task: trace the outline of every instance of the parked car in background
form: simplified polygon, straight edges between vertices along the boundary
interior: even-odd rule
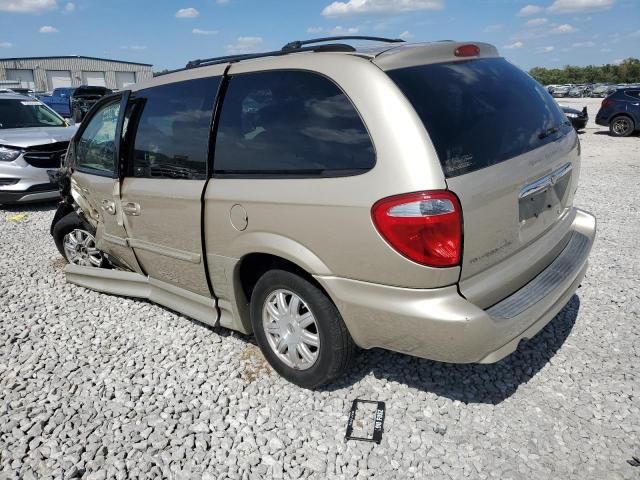
[[[570,121],[575,130],[577,131],[585,128],[588,122],[588,113],[586,105],[582,110],[576,109],[568,106],[560,105],[563,111]]]
[[[76,88],[71,97],[71,116],[75,122],[81,122],[84,117],[89,110],[98,100],[104,96],[112,93],[112,91],[106,87],[94,86],[81,86]]]
[[[559,86],[553,89],[553,94],[552,92],[553,97],[561,98],[566,97],[567,97],[572,87],[564,85],[566,86]]]
[[[341,44],[326,44],[328,39],[291,43],[277,52],[191,62],[188,69],[168,74],[99,101],[88,114],[69,148],[64,171],[69,180],[51,230],[60,252],[71,264],[64,269],[69,282],[109,293],[147,298],[209,324],[255,333],[258,344],[275,370],[293,383],[311,388],[333,380],[348,368],[356,347],[380,347],[448,363],[493,363],[514,352],[521,340],[534,336],[565,306],[582,281],[595,234],[595,217],[572,206],[581,167],[578,137],[559,107],[536,81],[500,56],[496,48],[484,43],[437,42],[404,46],[393,40],[378,49],[357,50],[339,37]],[[90,268],[108,263],[117,269]]]
[[[633,88],[618,89],[602,101],[601,107],[596,117],[596,124],[609,127],[611,135],[618,137],[624,137],[632,135],[635,131],[640,129],[640,88]]]
[[[63,88],[57,88],[52,91],[50,95],[45,95],[38,97],[41,101],[52,109],[61,116],[65,118],[71,118],[71,104],[70,100],[76,88],[66,87]]]
[[[592,97],[606,97],[610,92],[610,87],[612,87],[608,84],[599,84],[595,86],[594,87],[592,91]]]
[[[55,199],[59,197],[58,185],[50,180],[49,172],[57,172],[66,151],[69,141],[77,129],[71,126],[55,112],[35,98],[22,95],[5,93],[0,96],[0,204],[11,203],[19,203]]]
[[[26,95],[28,96],[35,97],[35,93],[33,89],[25,88],[12,88],[13,92],[18,93],[16,94]]]
[[[589,97],[591,94],[591,86],[581,85],[580,86],[576,86],[570,89],[567,96],[575,98],[585,97]]]

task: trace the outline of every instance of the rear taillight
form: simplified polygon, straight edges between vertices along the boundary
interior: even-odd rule
[[[463,45],[458,47],[455,51],[455,56],[460,57],[469,57],[478,56],[480,53],[480,48],[476,45],[472,44]]]
[[[462,214],[459,201],[453,193],[444,190],[404,194],[386,198],[376,202],[372,208],[372,218],[377,229],[384,239],[397,251],[414,262],[433,267],[449,267],[459,265],[461,260],[462,240]]]
[[[602,101],[601,108],[605,108],[610,106],[613,105],[614,101],[613,100],[609,98],[606,98]]]

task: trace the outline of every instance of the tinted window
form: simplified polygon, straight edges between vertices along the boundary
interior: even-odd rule
[[[93,173],[113,174],[115,170],[116,154],[116,145],[115,138],[118,119],[120,108],[120,103],[118,102],[103,107],[93,116],[84,130],[78,142],[76,150],[76,164],[79,169],[89,171]]]
[[[130,173],[133,177],[160,178],[201,179],[206,178],[206,172],[210,127],[213,107],[220,80],[220,77],[193,80],[154,87],[136,92],[133,101],[137,110],[134,114],[138,119],[138,125],[135,137]]]
[[[640,98],[640,91],[636,91],[635,90],[631,91],[626,91],[626,93],[627,95],[632,97],[635,99],[636,99]]]
[[[503,59],[495,58],[403,68],[388,72],[413,105],[425,126],[435,146],[446,177],[456,176],[496,164],[544,145],[571,131],[568,121],[557,104],[544,88],[528,75]]]
[[[351,102],[335,84],[326,78],[313,73],[300,71],[274,71],[239,75],[232,78],[225,96],[216,142],[214,168],[217,173],[246,174],[263,174],[342,175],[360,173],[373,167],[375,160],[374,150],[367,131]]]

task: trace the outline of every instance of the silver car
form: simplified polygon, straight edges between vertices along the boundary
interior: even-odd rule
[[[10,93],[1,93],[0,98],[0,204],[30,202],[57,199],[59,195],[57,184],[51,182],[48,172],[58,170],[69,143],[77,128],[70,125],[56,113],[48,107],[32,97]]]

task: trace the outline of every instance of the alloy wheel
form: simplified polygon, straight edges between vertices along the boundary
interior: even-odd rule
[[[63,240],[63,244],[65,255],[69,263],[81,266],[96,267],[101,267],[103,262],[103,255],[101,251],[96,248],[95,239],[93,235],[85,230],[79,229],[75,229],[65,235]]]
[[[632,127],[631,126],[631,121],[623,116],[622,118],[616,119],[613,124],[612,127],[615,133],[622,136],[629,134]]]

